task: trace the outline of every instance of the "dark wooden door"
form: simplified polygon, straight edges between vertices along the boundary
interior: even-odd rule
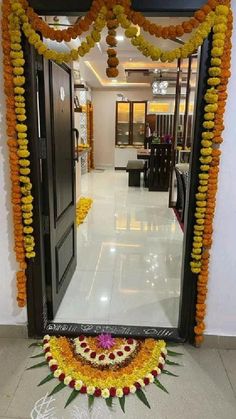
[[[49,316],[53,319],[72,277],[76,266],[76,236],[75,213],[75,170],[73,124],[73,113],[72,80],[71,69],[65,65],[59,65],[53,62],[45,60],[42,73],[39,77],[39,101],[41,136],[45,138],[45,145],[46,159],[42,159],[42,187],[44,206],[43,215],[45,231],[44,237],[45,247],[47,300]]]

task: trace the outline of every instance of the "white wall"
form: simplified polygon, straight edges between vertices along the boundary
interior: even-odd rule
[[[152,98],[151,89],[141,89],[138,91],[137,89],[127,90],[102,90],[93,90],[92,94],[94,110],[94,147],[95,167],[114,167],[115,141],[115,122],[116,104],[117,94],[120,93],[124,94],[129,100],[148,100]]]
[[[123,90],[111,90],[105,89],[92,91],[93,104],[94,108],[94,132],[95,166],[97,167],[113,167],[115,164],[115,122],[116,104],[117,94],[120,93],[124,94],[130,101],[154,100],[152,93],[151,88],[136,88]],[[164,98],[158,98],[158,102],[167,102],[171,99]],[[174,112],[174,99],[170,101],[172,105],[170,112]],[[167,93],[175,93],[175,88],[170,88]],[[194,99],[194,94],[192,91],[191,100],[192,102]],[[116,166],[120,166],[117,163]]]
[[[235,121],[236,109],[236,100],[235,96],[236,88],[236,28],[234,25],[233,37],[232,41],[234,46],[232,53],[232,66],[231,70],[232,74],[228,88],[228,99],[225,117],[225,121],[224,142],[222,146],[222,156],[219,179],[219,188],[217,196],[217,203],[216,214],[214,224],[213,246],[211,254],[209,290],[207,305],[206,333],[220,335],[232,335],[236,336],[236,239],[236,187],[235,176],[236,154],[236,125]],[[236,19],[236,4],[235,0],[232,4],[234,15]]]
[[[7,141],[5,121],[5,101],[3,91],[3,86],[2,67],[0,73],[0,157],[0,239],[0,324],[18,324],[26,322],[26,311],[18,308],[16,302],[16,286],[15,273],[17,269],[17,265],[15,261],[15,257],[13,251],[13,229],[11,208],[10,185],[10,177],[8,159]],[[2,50],[0,47],[0,63],[2,63]]]

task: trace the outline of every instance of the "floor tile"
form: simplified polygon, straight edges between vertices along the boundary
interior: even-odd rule
[[[146,388],[146,395],[151,406],[151,410],[147,409],[135,396],[129,396],[126,400],[126,413],[124,417],[116,399],[113,410],[109,411],[102,399],[96,399],[92,413],[88,412],[86,396],[79,396],[65,411],[64,406],[66,400],[69,396],[71,390],[66,388],[59,393],[53,396],[51,401],[44,397],[56,386],[56,381],[37,387],[38,383],[48,374],[46,366],[32,371],[25,371],[18,385],[7,412],[1,416],[5,419],[12,418],[17,419],[30,417],[31,413],[47,402],[48,409],[52,409],[52,418],[57,419],[86,418],[97,419],[119,419],[123,417],[129,419],[191,419],[235,419],[236,405],[236,400],[225,369],[218,351],[213,349],[198,349],[185,345],[177,349],[185,355],[179,359],[183,367],[167,367],[171,371],[177,373],[179,377],[162,376],[161,381],[169,391],[169,396],[152,385]],[[22,354],[21,363],[27,364],[27,356]],[[29,365],[34,362],[28,360]]]
[[[31,354],[33,350],[28,348],[29,342],[27,339],[23,339],[1,338],[0,341],[0,415],[5,413],[16,390],[20,379],[25,369],[28,358]]]
[[[230,382],[234,391],[236,397],[236,350],[220,350],[220,355]]]
[[[106,321],[113,324],[120,323],[137,325],[176,326],[178,321],[183,235],[172,209],[168,209],[168,192],[151,192],[143,188],[128,188],[127,173],[108,170],[101,173],[92,172],[82,177],[82,195],[93,198],[93,204],[84,223],[77,229],[77,243],[78,265],[58,312],[55,321],[98,323]]]
[[[76,271],[74,277],[69,286],[65,296],[56,315],[55,322],[73,322],[77,323],[84,322],[92,323],[95,318],[98,323],[107,319],[108,319],[111,298],[112,284],[112,276],[110,272],[86,271]]]

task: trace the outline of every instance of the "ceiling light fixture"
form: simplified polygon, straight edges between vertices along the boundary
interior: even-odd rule
[[[154,96],[157,95],[163,95],[167,94],[168,85],[169,85],[168,81],[163,81],[162,78],[162,74],[160,70],[160,77],[158,82],[158,80],[154,80],[154,81],[151,86],[152,86],[152,92]],[[156,73],[157,68],[154,72],[156,75]]]
[[[124,41],[124,36],[122,35],[117,35],[116,38],[117,41]]]

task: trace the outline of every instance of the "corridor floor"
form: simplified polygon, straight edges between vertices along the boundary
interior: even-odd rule
[[[146,407],[133,395],[128,396],[126,403],[126,414],[124,415],[119,406],[118,401],[115,401],[112,411],[108,409],[104,401],[100,399],[95,400],[92,412],[88,412],[87,397],[83,395],[78,396],[68,408],[64,409],[65,402],[69,396],[71,390],[67,387],[51,398],[46,397],[55,386],[55,382],[50,382],[40,387],[36,386],[48,373],[47,366],[26,372],[27,367],[36,363],[36,361],[28,358],[34,354],[39,353],[39,349],[28,348],[30,341],[26,339],[8,339],[0,338],[0,419],[123,419],[235,419],[236,415],[236,350],[196,349],[187,345],[177,349],[185,354],[180,361],[184,367],[167,366],[170,371],[177,373],[179,377],[162,376],[160,380],[169,391],[169,395],[163,392],[154,385],[147,386],[146,394],[151,406],[151,411]]]
[[[106,170],[100,171],[95,171],[82,176],[82,195],[94,199],[93,205],[83,225],[78,228],[77,239],[77,250],[78,260],[76,270],[55,318],[55,322],[96,323],[150,326],[176,326],[178,321],[183,234],[172,210],[168,208],[168,192],[151,192],[143,188],[128,187],[128,174],[123,171]]]

